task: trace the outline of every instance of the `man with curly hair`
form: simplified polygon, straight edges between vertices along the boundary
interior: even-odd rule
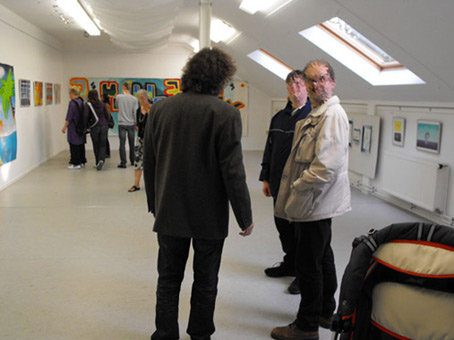
[[[217,291],[218,275],[224,241],[228,233],[229,201],[241,230],[240,235],[247,236],[251,234],[253,227],[250,197],[246,183],[241,144],[241,117],[238,109],[220,99],[219,95],[237,70],[230,55],[217,48],[204,48],[190,59],[183,70],[182,83],[183,93],[160,101],[153,105],[145,132],[144,151],[144,177],[149,209],[155,217],[154,230],[157,234],[159,247],[156,313],[156,331],[151,335],[151,340],[179,340],[178,310],[179,294],[191,242],[194,250],[193,264],[194,276],[191,299],[191,309],[187,331],[192,340],[209,340],[215,329],[213,320]]]

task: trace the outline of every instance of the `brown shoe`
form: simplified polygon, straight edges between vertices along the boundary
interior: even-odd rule
[[[282,327],[277,327],[272,330],[271,335],[272,339],[283,340],[319,340],[319,335],[318,331],[305,331],[301,330],[296,327],[295,323],[290,324],[290,325]]]

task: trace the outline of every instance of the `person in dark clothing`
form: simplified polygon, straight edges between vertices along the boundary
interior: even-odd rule
[[[155,332],[151,335],[152,340],[179,340],[178,309],[179,293],[191,242],[194,250],[193,266],[194,276],[191,298],[191,308],[187,332],[192,340],[210,340],[215,328],[213,317],[217,292],[218,275],[224,241],[228,233],[229,201],[241,230],[240,235],[249,236],[253,228],[250,196],[246,183],[241,144],[242,129],[240,111],[222,100],[218,97],[237,69],[231,57],[218,48],[204,48],[190,59],[185,66],[181,80],[183,93],[164,99],[153,104],[145,130],[144,151],[144,177],[149,209],[155,216],[154,230],[157,234],[159,248]]]
[[[102,100],[105,105],[109,115],[109,119],[111,119],[112,107],[111,109],[110,100],[108,94],[104,93],[103,96],[103,100]],[[110,158],[111,153],[110,150],[110,145],[109,140],[107,137],[106,150],[106,158]]]
[[[263,181],[263,191],[265,196],[273,198],[274,204],[276,201],[283,170],[291,150],[295,127],[297,122],[307,117],[312,108],[309,100],[308,100],[302,72],[298,69],[289,73],[286,79],[286,86],[289,97],[289,101],[284,109],[275,114],[271,121],[262,162],[262,169],[258,180]],[[275,224],[277,228],[282,247],[285,254],[282,262],[277,266],[265,269],[266,275],[270,277],[296,276],[295,269],[295,255],[296,251],[295,230],[294,224],[284,219],[275,217]],[[295,278],[287,290],[292,294],[299,294],[300,292]]]
[[[106,154],[106,149],[108,130],[108,122],[109,116],[108,112],[104,103],[100,101],[98,91],[96,90],[90,90],[88,94],[88,100],[85,106],[85,114],[88,118],[89,123],[96,115],[98,121],[95,125],[90,127],[90,133],[93,145],[96,163],[95,167],[99,171],[101,170],[105,162]]]
[[[83,100],[79,95],[79,89],[74,86],[70,88],[69,93],[70,101],[68,105],[68,109],[64,125],[62,129],[62,133],[67,133],[67,139],[70,146],[70,159],[68,169],[72,170],[79,169],[85,166],[86,160],[85,151],[86,135],[81,131],[78,132],[77,125],[83,120],[84,104]]]

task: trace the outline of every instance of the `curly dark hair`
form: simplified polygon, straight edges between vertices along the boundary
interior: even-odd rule
[[[225,86],[232,78],[236,71],[235,63],[231,56],[219,48],[214,47],[212,48],[205,48],[201,50],[190,59],[186,64],[183,70],[183,74],[181,80],[182,88],[183,92],[193,91],[192,92],[207,94],[218,95],[223,91]]]

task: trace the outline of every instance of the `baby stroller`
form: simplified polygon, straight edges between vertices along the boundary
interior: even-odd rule
[[[350,340],[390,340],[394,339],[417,340],[454,340],[454,229],[446,226],[420,223],[402,223],[391,225],[378,231],[372,230],[366,235],[355,239],[350,260],[342,279],[338,310],[332,320],[333,339]]]

